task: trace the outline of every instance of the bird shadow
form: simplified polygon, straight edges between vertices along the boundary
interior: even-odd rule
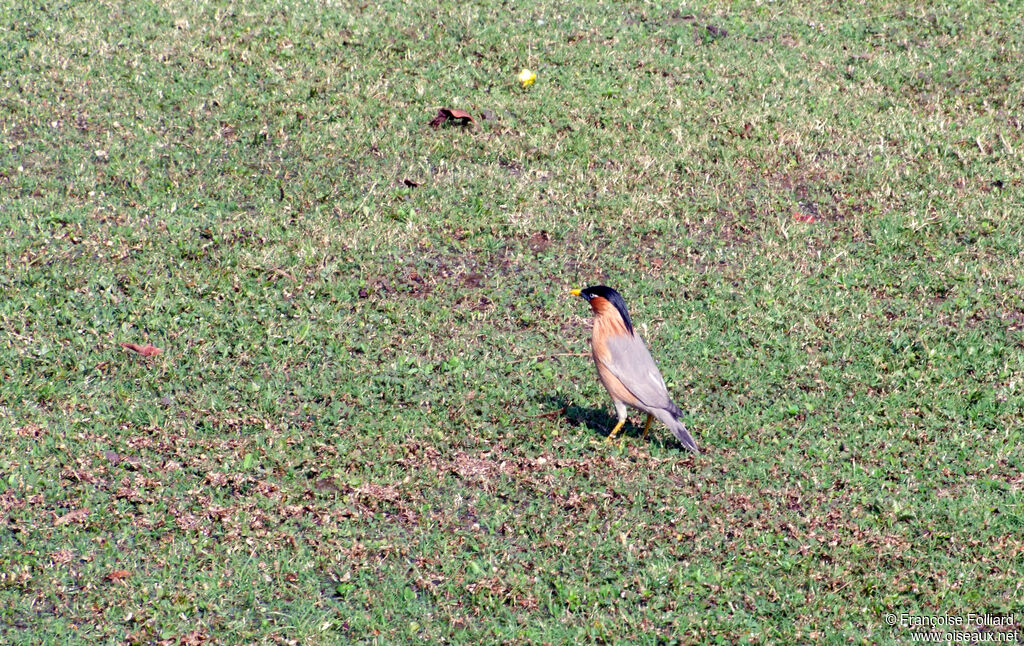
[[[548,395],[546,399],[546,404],[552,411],[552,418],[557,411],[560,417],[575,427],[586,428],[596,435],[606,438],[616,423],[616,417],[602,409],[578,406],[564,397]],[[616,437],[621,438],[625,436],[638,439],[643,438],[643,424],[637,425],[629,418]],[[655,436],[657,420],[652,425],[651,431],[644,440],[649,444],[663,447],[668,445],[667,441]]]

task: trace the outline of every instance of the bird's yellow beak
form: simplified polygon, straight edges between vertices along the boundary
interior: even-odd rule
[[[581,290],[577,289],[571,289],[569,293],[575,296],[580,296],[581,294]]]

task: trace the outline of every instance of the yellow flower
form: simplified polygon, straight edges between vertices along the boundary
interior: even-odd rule
[[[524,68],[518,75],[517,78],[521,83],[524,88],[530,85],[534,82],[536,78],[536,74],[528,69]]]

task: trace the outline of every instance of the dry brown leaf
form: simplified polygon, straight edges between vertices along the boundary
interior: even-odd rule
[[[121,343],[120,346],[147,357],[155,356],[161,354],[163,350],[152,345],[151,344],[141,345],[133,343]]]
[[[441,108],[433,120],[428,124],[435,129],[449,120],[458,122],[458,125],[467,126],[475,121],[470,113],[460,110],[445,108]]]
[[[131,573],[129,571],[122,569],[112,571],[105,576],[105,579],[112,582],[117,582],[130,577]]]
[[[529,248],[534,251],[543,251],[549,248],[552,244],[550,234],[545,230],[541,230],[531,236],[528,242]]]
[[[71,511],[56,519],[54,524],[58,526],[73,523],[83,523],[88,515],[88,508],[82,508]]]
[[[559,408],[561,409],[538,414],[534,417],[537,417],[551,419],[555,419],[563,415],[566,411],[566,407]]]
[[[55,563],[67,564],[74,558],[74,551],[64,548],[53,552],[50,556]]]
[[[723,38],[728,35],[728,31],[725,29],[711,24],[706,25],[706,29],[710,35],[714,38]]]

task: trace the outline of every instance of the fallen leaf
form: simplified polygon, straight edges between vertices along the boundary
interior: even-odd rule
[[[727,36],[728,32],[724,29],[712,24],[701,25],[696,23],[692,26],[693,32],[693,37],[695,44],[702,45],[709,44]]]
[[[421,185],[421,182],[420,182],[406,178],[402,180],[406,187],[417,187]]]
[[[531,236],[528,242],[528,247],[532,250],[536,252],[544,251],[550,247],[552,243],[550,241],[550,234],[545,230],[536,233]]]
[[[71,511],[56,519],[55,525],[59,526],[71,523],[82,523],[88,516],[88,508],[82,508]]]
[[[472,115],[465,111],[446,108],[441,108],[429,125],[435,129],[450,119],[459,123],[457,125],[465,126],[474,122]]]
[[[801,222],[809,223],[814,223],[819,214],[818,208],[815,203],[811,201],[802,201],[798,203],[798,209],[793,212],[794,219]]]
[[[129,571],[123,569],[112,571],[105,576],[105,579],[112,582],[117,582],[130,577],[132,575]]]
[[[321,478],[314,483],[315,488],[320,491],[340,492],[340,489],[336,481],[332,478]]]
[[[161,354],[163,350],[152,345],[151,344],[141,345],[133,343],[121,343],[120,346],[147,357],[154,356]]]
[[[106,459],[113,464],[120,462],[121,458],[116,452],[109,450],[103,452],[103,454]]]
[[[14,428],[13,430],[15,434],[21,437],[32,438],[40,437],[46,433],[44,428],[36,424],[27,424],[27,425]]]
[[[50,556],[54,562],[63,564],[71,561],[74,555],[72,550],[64,548],[53,552]]]
[[[180,643],[183,646],[200,646],[209,640],[209,636],[206,632],[194,631],[185,635],[180,638]]]
[[[706,29],[710,35],[714,38],[722,38],[727,36],[728,34],[727,30],[716,26],[711,24],[706,25]]]
[[[486,109],[481,112],[482,118],[486,121],[491,122],[495,122],[499,121],[499,116],[492,110]]]
[[[556,410],[542,413],[535,416],[548,419],[555,419],[559,417],[565,413],[567,407],[563,407]]]

